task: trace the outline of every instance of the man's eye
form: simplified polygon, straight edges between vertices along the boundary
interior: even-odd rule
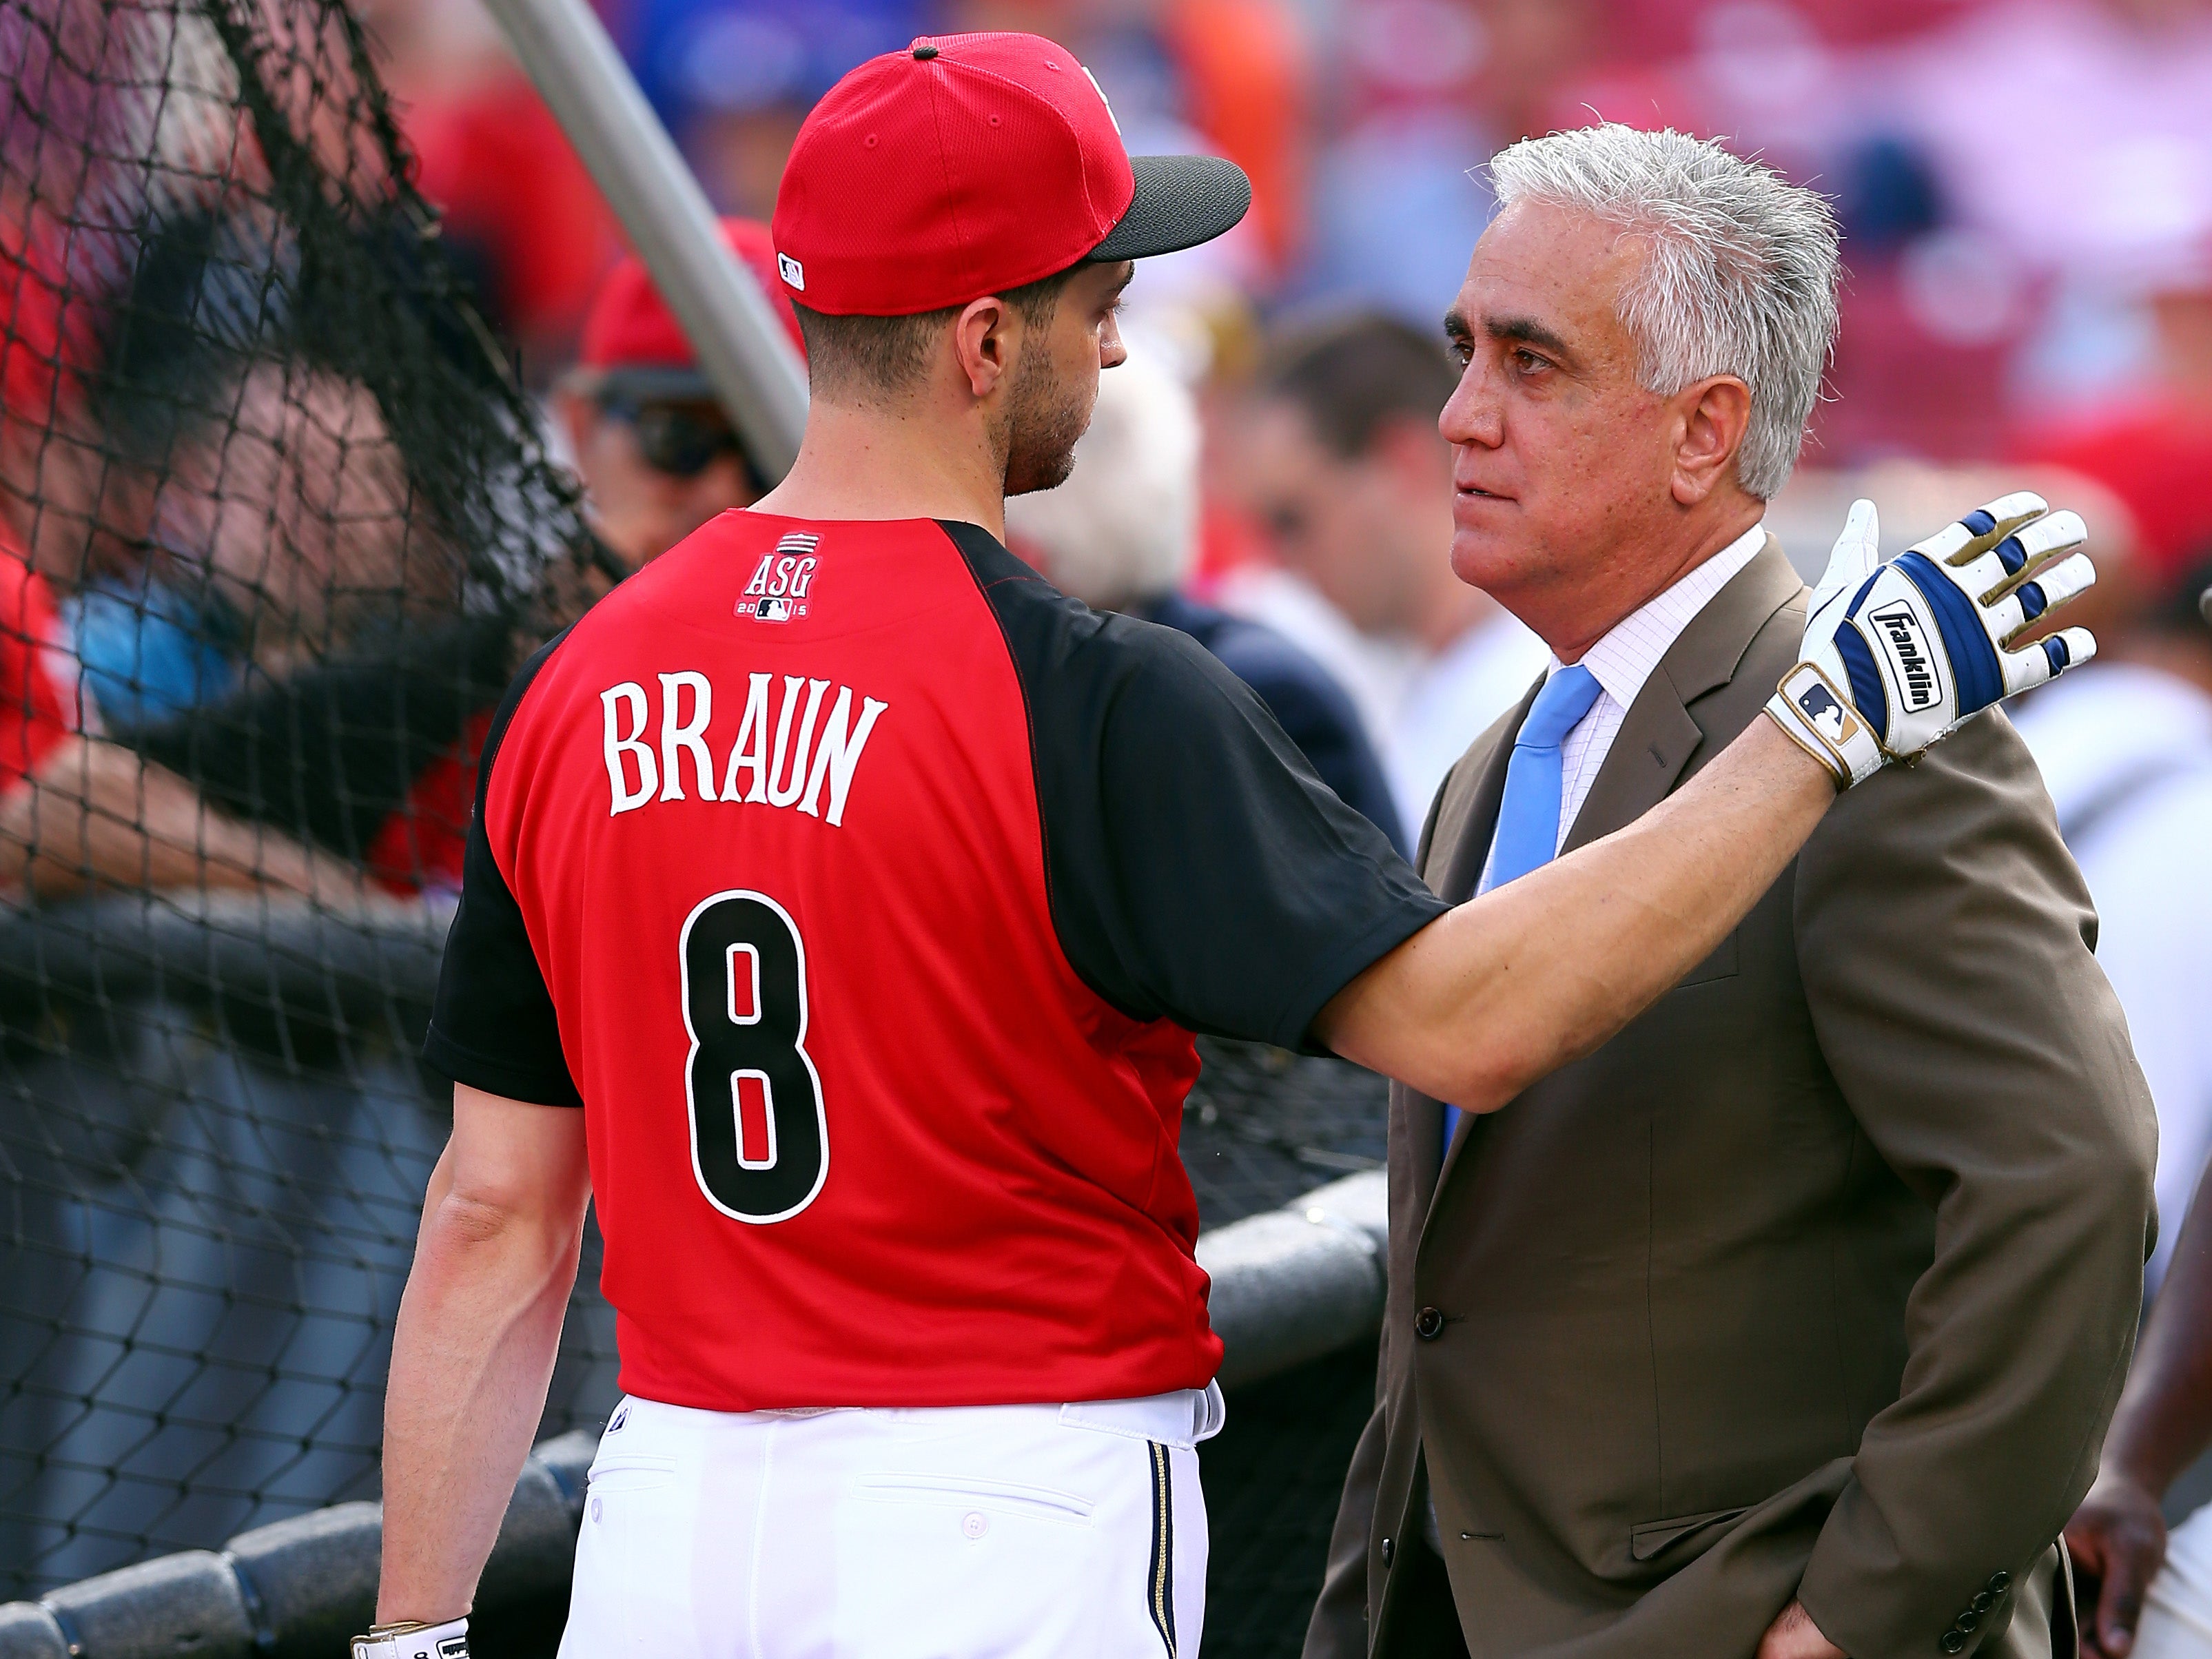
[[[1532,373],[1550,367],[1548,361],[1537,354],[1524,348],[1515,349],[1513,356],[1516,365],[1524,372]]]

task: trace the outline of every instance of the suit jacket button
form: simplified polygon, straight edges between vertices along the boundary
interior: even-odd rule
[[[1417,1336],[1425,1340],[1433,1340],[1442,1333],[1445,1322],[1441,1311],[1431,1305],[1420,1310],[1414,1322],[1414,1330]]]
[[[1956,1628],[1963,1632],[1970,1632],[1977,1627],[1979,1622],[1979,1615],[1972,1610],[1960,1613],[1955,1621]]]
[[[1945,1632],[1939,1641],[1939,1646],[1944,1654],[1955,1655],[1963,1651],[1967,1638],[1965,1632],[1954,1628]]]
[[[2008,1588],[2011,1582],[2008,1571],[1998,1571],[1991,1575],[1987,1583],[1987,1589],[1994,1595],[2002,1595]]]
[[[1994,1604],[1996,1598],[1990,1591],[1985,1589],[1976,1593],[1970,1604],[1972,1611],[1977,1614],[1985,1613]]]
[[[1381,1559],[1386,1569],[1392,1565],[1395,1552],[1394,1540],[1386,1536],[1381,1542]]]

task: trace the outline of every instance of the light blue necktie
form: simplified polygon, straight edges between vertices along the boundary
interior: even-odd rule
[[[1509,761],[1485,891],[1494,890],[1553,860],[1559,844],[1564,790],[1562,747],[1565,737],[1589,713],[1602,690],[1591,671],[1578,664],[1559,669],[1540,690],[1522,723]],[[1462,1114],[1455,1106],[1444,1105],[1443,1143],[1447,1153]]]

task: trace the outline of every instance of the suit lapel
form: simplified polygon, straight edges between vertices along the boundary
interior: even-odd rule
[[[1802,581],[1770,534],[1760,551],[1692,618],[1644,684],[1614,738],[1565,842],[1561,853],[1572,852],[1632,823],[1672,792],[1705,735],[1688,710],[1698,700],[1731,680],[1745,652],[1765,622],[1802,588]]]

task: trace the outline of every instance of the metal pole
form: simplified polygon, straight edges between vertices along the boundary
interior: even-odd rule
[[[586,0],[484,0],[514,52],[619,219],[694,346],[702,368],[752,456],[771,477],[781,477],[795,457],[805,418],[807,394],[803,367],[758,283],[722,240],[707,199]]]

